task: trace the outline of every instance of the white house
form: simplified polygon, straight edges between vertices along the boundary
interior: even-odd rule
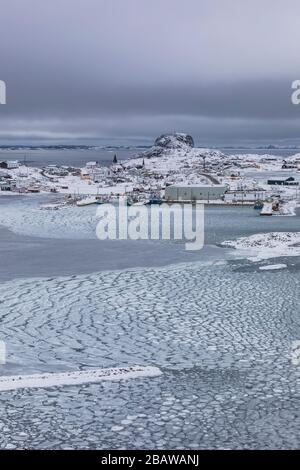
[[[19,164],[18,160],[10,160],[12,161],[7,160],[7,169],[15,169],[19,168]]]
[[[254,202],[258,200],[265,200],[268,196],[268,195],[267,191],[263,190],[257,190],[253,189],[255,190],[230,190],[226,192],[225,197],[225,201],[228,202]]]

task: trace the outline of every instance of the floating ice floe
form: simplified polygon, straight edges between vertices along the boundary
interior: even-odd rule
[[[261,270],[265,270],[263,271],[272,270],[279,270],[287,268],[287,265],[285,264],[275,264],[273,265],[262,266],[258,268]]]
[[[132,366],[134,367],[102,369],[94,369],[83,371],[56,373],[39,374],[18,376],[6,376],[0,378],[0,391],[7,391],[26,388],[43,388],[72,385],[79,385],[89,383],[95,383],[104,381],[132,379],[142,377],[153,377],[161,375],[163,373],[158,368],[150,366],[146,367]]]
[[[248,237],[242,237],[235,240],[223,241],[222,246],[231,247],[239,251],[239,254],[244,254],[246,258],[252,261],[259,261],[272,258],[283,257],[300,256],[300,232],[273,232],[267,233],[255,234]]]

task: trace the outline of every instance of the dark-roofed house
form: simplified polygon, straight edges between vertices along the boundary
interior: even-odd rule
[[[294,180],[296,179],[292,177],[274,177],[270,178],[269,178],[267,182],[268,185],[274,185],[293,186],[298,186],[299,184],[299,182]]]

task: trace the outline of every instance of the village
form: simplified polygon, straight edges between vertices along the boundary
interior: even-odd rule
[[[280,156],[248,154],[244,155],[226,155],[220,151],[194,147],[192,136],[177,134],[163,135],[156,139],[154,146],[130,159],[120,162],[115,154],[110,167],[104,166],[95,161],[87,162],[84,168],[68,166],[50,165],[40,168],[31,167],[16,160],[0,161],[0,194],[21,194],[46,193],[56,194],[59,198],[41,206],[42,209],[58,209],[67,204],[81,206],[117,201],[119,197],[126,196],[129,204],[159,204],[163,202],[201,202],[205,204],[236,205],[253,205],[263,215],[279,214],[284,215],[292,215],[300,202],[299,184],[300,166],[300,154],[284,158]]]

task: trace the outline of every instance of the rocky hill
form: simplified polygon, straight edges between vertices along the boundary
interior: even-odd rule
[[[165,155],[171,153],[169,152],[175,150],[190,151],[194,146],[194,142],[193,138],[189,135],[184,133],[176,133],[172,134],[163,134],[156,139],[153,147],[152,147],[141,155],[146,158],[150,158]]]

